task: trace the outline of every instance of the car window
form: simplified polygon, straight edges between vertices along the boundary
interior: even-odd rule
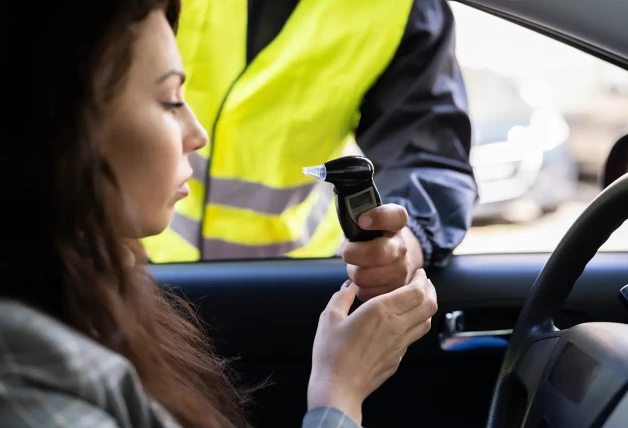
[[[628,72],[543,35],[456,2],[449,2],[456,21],[456,53],[465,82],[473,133],[470,157],[480,196],[473,214],[473,224],[455,254],[552,252],[573,221],[600,191],[598,175],[613,143],[628,130]],[[259,90],[247,73],[231,76],[216,74],[211,82],[242,81],[246,83],[220,86],[220,90],[199,93],[192,79],[187,82],[192,107],[205,118],[203,124],[213,136],[205,151],[189,156],[196,172],[190,183],[191,196],[179,203],[171,226],[162,234],[142,240],[149,257],[154,263],[185,262],[200,260],[240,260],[282,258],[313,258],[338,256],[342,239],[330,184],[318,182],[301,174],[301,166],[313,166],[333,157],[361,153],[353,135],[346,135],[344,150],[338,154],[341,133],[350,126],[345,119],[355,112],[342,101],[337,114],[327,115],[328,108],[289,112],[290,102],[278,103],[279,109],[262,118],[250,117],[261,100],[279,95],[272,90],[280,73],[265,82],[267,92]],[[278,114],[290,116],[296,126],[288,126],[278,142],[313,138],[321,143],[321,153],[312,153],[298,144],[263,146],[275,138],[270,126],[260,138],[252,138],[264,129],[260,124]],[[449,245],[456,237],[461,209],[438,213],[450,222],[450,232],[434,233],[439,245]],[[607,240],[602,250],[628,250],[628,223]],[[265,161],[265,168],[253,167],[266,157],[256,155],[271,150],[277,152]],[[367,134],[376,139],[388,125],[379,125]],[[282,99],[289,100],[306,90],[293,88]],[[304,126],[323,120],[324,126],[305,128],[297,125],[305,118]],[[298,167],[284,170],[278,165],[286,159]],[[390,119],[390,128],[405,126],[396,119]],[[440,122],[444,129],[455,122]],[[351,120],[357,126],[362,118],[356,117]],[[383,91],[382,99],[395,95]],[[322,119],[309,115],[316,110]],[[303,79],[304,88],[312,82]],[[397,135],[407,135],[396,128]],[[377,149],[380,156],[390,156]],[[427,153],[426,160],[435,154]]]
[[[480,198],[474,214],[473,227],[455,253],[511,253],[552,251],[572,223],[587,205],[599,192],[599,173],[612,145],[628,126],[628,72],[564,44],[509,22],[457,3],[451,3],[457,24],[456,50],[467,87],[470,113],[474,128],[474,137],[471,160],[479,187]],[[607,251],[628,251],[628,224],[624,224],[601,248]]]

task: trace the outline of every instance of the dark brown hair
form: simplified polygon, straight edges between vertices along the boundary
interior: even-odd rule
[[[9,96],[18,104],[12,108],[29,124],[24,128],[15,121],[8,126],[17,132],[2,148],[3,171],[12,170],[3,180],[11,180],[5,201],[10,209],[3,207],[6,231],[2,246],[0,296],[18,299],[44,311],[130,360],[138,372],[147,393],[171,412],[182,425],[190,427],[247,427],[241,407],[245,396],[233,387],[224,361],[215,356],[189,305],[157,286],[142,266],[131,267],[125,264],[125,250],[108,215],[104,195],[106,185],[115,180],[101,155],[102,149],[91,123],[123,84],[132,59],[133,28],[154,10],[163,9],[172,28],[176,30],[180,7],[179,0],[67,0],[63,2],[14,3],[16,27],[11,24],[10,56],[19,72],[19,83],[9,89]]]

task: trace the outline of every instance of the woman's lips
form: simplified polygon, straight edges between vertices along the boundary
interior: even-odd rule
[[[190,191],[189,184],[188,186],[187,182],[182,183],[177,189],[177,195],[181,197],[185,197],[189,195]]]

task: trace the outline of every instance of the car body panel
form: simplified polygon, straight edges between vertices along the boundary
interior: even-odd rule
[[[202,317],[211,327],[209,332],[222,354],[241,358],[235,365],[249,383],[260,382],[269,376],[273,384],[256,393],[257,404],[251,408],[254,425],[259,428],[298,426],[306,408],[306,391],[311,361],[311,348],[319,315],[332,295],[346,278],[345,264],[339,259],[281,260],[159,265],[150,266],[151,272],[160,283],[171,287],[197,304]],[[447,268],[430,274],[439,295],[439,311],[433,322],[432,332],[410,348],[395,376],[370,398],[364,406],[365,426],[411,426],[410,420],[422,427],[480,427],[484,425],[494,382],[503,354],[503,348],[479,345],[453,353],[441,350],[439,334],[443,331],[446,313],[458,310],[467,312],[468,329],[481,330],[512,328],[529,290],[548,257],[545,253],[522,255],[480,255],[455,257]],[[628,314],[616,297],[628,277],[628,253],[600,253],[591,262],[577,284],[559,319],[559,326],[566,327],[588,321],[628,322]]]

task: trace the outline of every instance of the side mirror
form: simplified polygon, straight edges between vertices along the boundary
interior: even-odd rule
[[[617,179],[628,172],[628,132],[626,132],[613,146],[608,156],[601,175],[601,184],[603,190]]]

